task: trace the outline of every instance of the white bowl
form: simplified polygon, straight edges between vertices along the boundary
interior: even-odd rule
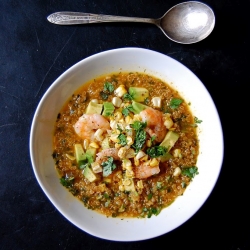
[[[93,236],[114,241],[137,241],[156,237],[168,233],[183,224],[199,210],[211,193],[217,181],[222,165],[224,150],[223,136],[220,119],[213,101],[207,90],[199,79],[187,68],[177,61],[163,54],[150,50],[138,48],[122,48],[102,52],[86,58],[72,66],[51,85],[42,98],[36,110],[31,127],[30,140],[30,153],[33,170],[39,184],[49,199],[62,215],[79,228]],[[121,70],[143,72],[153,75],[169,83],[183,96],[186,102],[191,102],[191,109],[194,115],[203,121],[199,126],[200,153],[198,157],[197,165],[199,173],[187,188],[183,196],[178,197],[174,203],[163,210],[158,216],[154,216],[149,219],[130,219],[108,218],[84,207],[83,203],[76,198],[64,187],[59,183],[59,176],[54,166],[54,161],[52,157],[53,148],[52,136],[57,115],[68,98],[84,83],[100,75],[116,72]]]

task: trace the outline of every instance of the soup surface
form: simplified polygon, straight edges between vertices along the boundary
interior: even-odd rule
[[[187,187],[198,172],[196,164],[199,151],[199,143],[197,133],[197,125],[201,121],[191,113],[189,105],[170,85],[150,75],[134,72],[119,72],[99,77],[92,80],[76,91],[62,108],[57,117],[54,133],[54,151],[52,155],[55,161],[55,165],[60,175],[60,182],[89,209],[94,210],[107,216],[124,218],[128,217],[149,218],[153,215],[158,215],[162,209],[170,205],[178,196],[182,195]]]

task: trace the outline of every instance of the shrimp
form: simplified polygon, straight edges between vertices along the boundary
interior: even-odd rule
[[[106,130],[110,128],[110,124],[109,123],[102,115],[98,114],[83,114],[74,125],[75,132],[83,139],[95,140],[94,139],[94,134],[97,129],[102,129]]]
[[[136,167],[135,168],[135,178],[144,179],[145,179],[151,176],[159,173],[160,171],[159,165],[152,167],[146,162],[145,162],[140,165]]]
[[[111,158],[112,156],[114,160],[118,160],[120,159],[118,155],[118,149],[116,148],[107,148],[109,149],[105,149],[98,153],[97,152],[96,162],[100,164],[101,163],[110,156]]]
[[[139,113],[141,117],[143,122],[147,122],[147,125],[146,132],[148,132],[151,137],[154,136],[155,136],[155,141],[157,142],[161,142],[164,138],[166,134],[167,130],[166,126],[164,124],[163,116],[162,112],[159,111],[149,107]]]

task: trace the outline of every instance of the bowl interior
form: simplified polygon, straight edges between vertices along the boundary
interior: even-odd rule
[[[134,241],[152,238],[166,233],[178,227],[194,215],[207,199],[214,187],[218,178],[222,164],[224,147],[222,130],[219,116],[211,96],[200,80],[186,67],[170,57],[154,51],[138,48],[123,48],[103,52],[86,58],[74,65],[58,78],[45,93],[36,110],[32,123],[30,137],[30,153],[33,170],[39,184],[49,199],[62,215],[77,227],[94,236],[105,239],[117,241]],[[155,76],[167,82],[178,91],[186,101],[191,103],[191,109],[194,115],[203,121],[199,126],[200,153],[198,159],[197,165],[199,173],[188,187],[183,196],[178,197],[172,205],[162,211],[158,216],[154,216],[149,219],[128,219],[108,218],[85,208],[82,202],[77,199],[65,188],[59,182],[59,176],[54,166],[54,162],[52,158],[53,147],[53,132],[57,114],[68,99],[76,90],[86,82],[98,76],[119,71],[131,71],[144,72]],[[211,148],[214,152],[211,158]]]

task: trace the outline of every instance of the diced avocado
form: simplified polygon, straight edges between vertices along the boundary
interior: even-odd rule
[[[147,108],[148,106],[145,105],[135,101],[132,101],[133,112],[136,114],[138,114],[143,110]]]
[[[95,161],[96,153],[96,148],[91,148],[89,147],[86,151],[85,155],[88,160],[88,163],[93,163]]]
[[[79,165],[82,164],[80,163],[86,159],[86,157],[85,153],[81,144],[75,144],[74,147],[76,160]]]
[[[174,145],[178,139],[179,138],[179,134],[175,132],[172,131],[168,131],[163,141],[161,142],[160,146],[162,146],[166,147],[168,152],[169,152]]]
[[[109,116],[113,113],[115,109],[114,105],[110,102],[104,102],[103,105],[103,110],[102,115],[105,116]]]
[[[100,114],[102,113],[103,105],[104,104],[101,104],[95,103],[91,101],[91,103],[90,101],[86,110],[86,114]]]
[[[165,162],[169,160],[169,159],[173,157],[168,151],[167,153],[166,153],[162,156],[159,157],[161,162]]]
[[[102,140],[101,145],[102,149],[105,149],[110,148],[109,142],[109,138],[105,137],[103,141]]]
[[[139,102],[144,102],[145,99],[149,96],[149,92],[146,88],[136,87],[130,87],[129,89],[129,93],[132,97],[134,101]]]
[[[90,167],[86,166],[83,171],[83,175],[91,182],[95,181],[97,178],[95,174],[93,172]]]

